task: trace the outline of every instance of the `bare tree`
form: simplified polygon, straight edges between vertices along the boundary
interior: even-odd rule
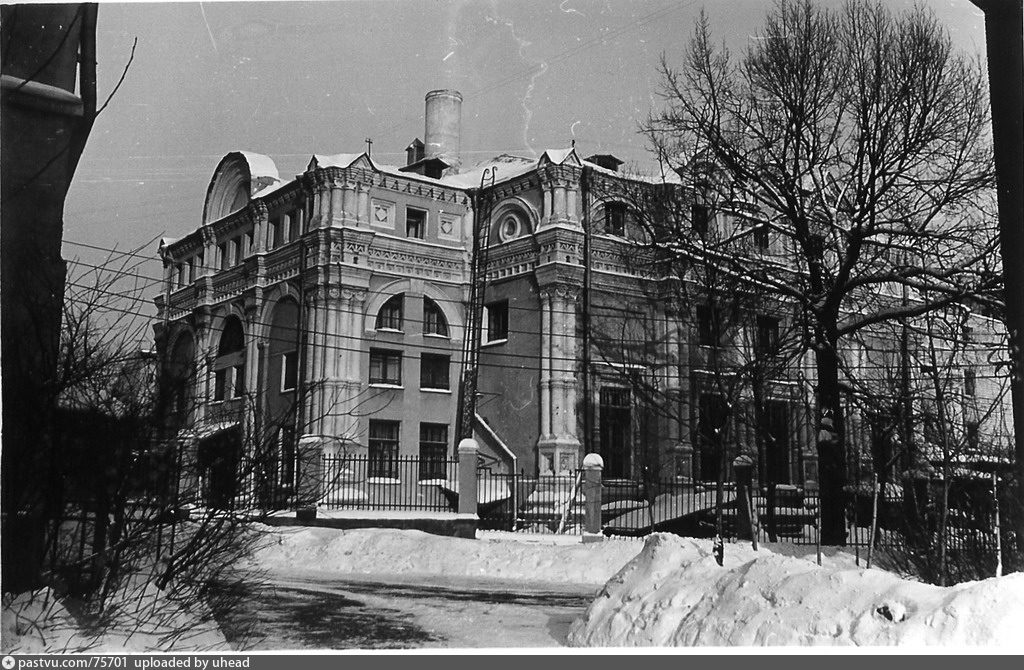
[[[661,159],[673,167],[701,160],[717,173],[707,184],[724,194],[740,192],[756,209],[761,223],[783,238],[792,258],[790,263],[744,265],[737,261],[731,267],[799,305],[805,316],[815,357],[823,534],[825,543],[842,543],[845,537],[840,493],[846,481],[844,425],[840,389],[840,341],[870,325],[937,309],[977,290],[983,260],[995,247],[990,223],[977,216],[976,201],[992,186],[991,159],[983,68],[977,62],[954,53],[949,36],[922,6],[896,15],[880,5],[853,0],[837,11],[818,8],[807,0],[782,0],[771,9],[762,27],[737,63],[725,48],[714,46],[707,17],[699,19],[684,62],[678,71],[663,61],[665,111],[650,120],[646,129]],[[891,287],[905,286],[928,297],[905,305],[893,297]],[[914,263],[901,262],[903,251],[913,251]]]

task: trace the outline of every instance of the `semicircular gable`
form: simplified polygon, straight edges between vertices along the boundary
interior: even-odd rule
[[[275,163],[268,156],[246,151],[236,151],[228,154],[223,158],[216,169],[209,185],[204,206],[203,223],[207,224],[220,219],[245,207],[254,195],[267,187],[280,183],[280,179]]]

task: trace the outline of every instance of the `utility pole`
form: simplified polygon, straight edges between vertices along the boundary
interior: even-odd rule
[[[1020,509],[1024,510],[1024,88],[1022,84],[1024,78],[1024,0],[970,0],[985,13],[986,39],[998,205],[1007,326],[1010,352],[1010,383],[1015,442],[1014,457],[1017,501]],[[1024,551],[1024,511],[1016,515],[1016,531],[1018,546]]]

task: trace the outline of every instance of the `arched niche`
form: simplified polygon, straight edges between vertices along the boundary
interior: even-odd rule
[[[533,234],[536,229],[538,220],[538,214],[528,202],[518,197],[513,197],[502,202],[496,207],[491,215],[491,227],[489,241],[491,245],[500,244]]]

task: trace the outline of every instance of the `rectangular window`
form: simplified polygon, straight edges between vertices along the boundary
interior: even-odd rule
[[[973,342],[973,334],[974,328],[968,325],[964,325],[962,330],[963,336],[963,342],[968,343]]]
[[[231,256],[232,254],[231,262],[233,266],[241,263],[243,257],[242,248],[242,237],[238,237],[231,241]]]
[[[280,218],[275,218],[270,221],[267,233],[267,249],[271,250],[282,244],[283,241],[282,236],[283,232]]]
[[[244,365],[238,365],[233,368],[232,393],[232,398],[239,398],[243,396],[245,391],[245,382]]]
[[[703,238],[707,236],[710,220],[710,210],[706,205],[700,204],[693,204],[691,207],[691,227],[699,236]]]
[[[969,369],[964,371],[964,394],[970,397],[974,397],[976,393],[976,374],[974,370]]]
[[[720,326],[718,310],[708,305],[699,305],[696,311],[698,334],[698,342],[700,345],[709,346],[716,344],[718,339]]]
[[[420,423],[419,461],[419,480],[446,479],[447,475],[446,469],[448,434],[448,426],[444,424]]]
[[[289,217],[289,240],[293,241],[298,239],[302,235],[303,217],[303,212],[300,208],[293,211]]]
[[[755,229],[753,233],[755,248],[760,251],[768,251],[770,242],[769,237],[769,232],[768,227],[764,225],[760,225]]]
[[[187,279],[188,283],[192,283],[195,279],[195,259],[193,258],[188,260],[187,265]]]
[[[179,264],[175,266],[173,274],[173,280],[175,288],[180,288],[185,286],[185,269],[183,265]]]
[[[218,245],[218,252],[220,261],[219,266],[220,269],[228,269],[230,265],[229,248],[227,242],[222,244]]]
[[[297,387],[298,359],[298,352],[289,352],[282,355],[281,386],[281,391],[284,392],[293,390]]]
[[[406,208],[406,233],[407,237],[419,239],[424,239],[426,235],[427,211],[411,208]]]
[[[967,450],[971,452],[977,452],[980,446],[979,429],[979,425],[977,421],[968,421],[965,425],[965,438]]]
[[[397,460],[399,448],[399,437],[400,423],[396,421],[375,420],[371,419],[369,423],[369,439],[368,446],[369,464],[368,473],[369,477],[398,479],[398,474]]]
[[[621,236],[625,235],[627,209],[625,203],[616,202],[606,203],[604,208],[605,218],[604,233],[612,235]]]
[[[450,387],[449,375],[450,365],[450,356],[446,355],[423,353],[421,356],[421,370],[420,387],[424,389],[439,389],[448,390]]]
[[[243,236],[243,257],[247,257],[255,252],[254,243],[254,230],[250,230]]]
[[[225,400],[227,397],[229,382],[229,378],[230,368],[223,368],[215,371],[215,375],[214,396],[213,400],[217,402]]]
[[[370,360],[369,383],[378,384],[401,385],[402,381],[401,372],[402,352],[398,351],[370,348]]]
[[[777,351],[779,339],[779,319],[766,315],[758,315],[756,319],[756,330],[755,349],[758,354],[771,354]]]
[[[508,301],[504,300],[491,303],[485,306],[485,320],[487,325],[486,342],[492,342],[506,340],[508,337]]]
[[[925,442],[938,446],[942,442],[938,424],[937,416],[935,412],[929,409],[924,411],[922,415],[922,429]]]

